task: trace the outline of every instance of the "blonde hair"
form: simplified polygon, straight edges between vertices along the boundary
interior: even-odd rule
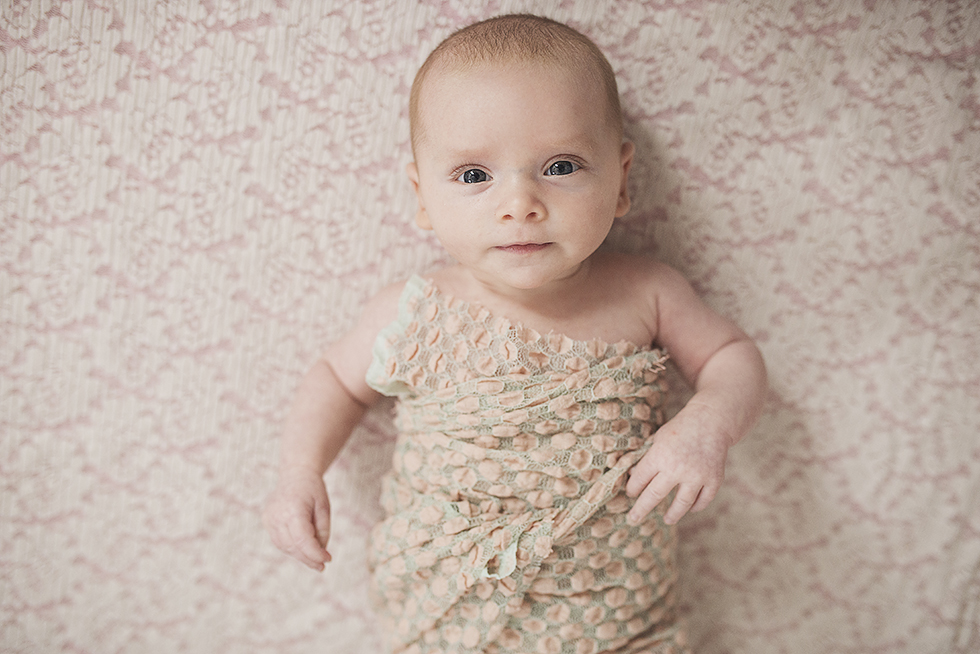
[[[435,66],[458,72],[478,64],[524,62],[539,62],[581,71],[586,82],[601,87],[606,98],[610,123],[621,137],[623,130],[622,114],[614,71],[600,49],[587,37],[570,27],[550,19],[528,14],[508,14],[475,23],[454,32],[439,44],[426,59],[415,76],[410,95],[410,126],[412,147],[414,152],[423,134],[420,118],[420,102],[425,80]]]

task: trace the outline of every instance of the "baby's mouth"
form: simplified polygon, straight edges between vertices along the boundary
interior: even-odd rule
[[[548,247],[552,243],[514,243],[503,246],[497,246],[497,249],[506,252],[518,254],[527,254],[540,251]]]

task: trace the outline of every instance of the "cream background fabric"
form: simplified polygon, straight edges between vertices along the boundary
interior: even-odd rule
[[[335,564],[318,576],[275,552],[260,526],[259,509],[274,480],[278,429],[294,386],[317,352],[351,325],[363,301],[381,286],[443,259],[439,247],[412,225],[413,198],[402,171],[409,158],[406,104],[412,74],[427,52],[455,27],[499,12],[530,9],[571,23],[597,40],[618,72],[630,136],[639,148],[632,179],[634,208],[614,231],[613,246],[658,256],[682,270],[711,304],[757,338],[771,368],[771,396],[762,422],[731,457],[726,488],[708,511],[682,521],[682,596],[696,650],[703,653],[980,652],[980,6],[976,2],[909,0],[671,0],[530,2],[229,0],[204,2],[1,1],[0,30],[0,650],[7,652],[376,652],[379,640],[366,598],[365,538],[377,514],[377,479],[387,466],[392,431],[388,404],[370,413],[331,474]]]

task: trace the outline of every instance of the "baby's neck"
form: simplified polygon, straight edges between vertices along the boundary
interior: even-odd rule
[[[588,258],[571,274],[539,286],[516,287],[497,279],[486,277],[459,265],[442,270],[439,278],[433,277],[439,287],[466,301],[478,303],[492,310],[499,308],[508,315],[515,313],[530,314],[561,321],[570,319],[577,313],[588,309],[587,298],[592,295],[591,289],[596,283],[592,260]]]
[[[516,289],[481,279],[461,266],[452,266],[427,275],[440,291],[468,303],[482,306],[496,316],[502,316],[542,334],[556,332],[577,340],[599,339],[608,342],[628,341],[641,346],[651,344],[652,336],[644,321],[636,320],[638,313],[617,286],[616,274],[608,266],[608,256],[595,255],[573,275],[545,288]]]

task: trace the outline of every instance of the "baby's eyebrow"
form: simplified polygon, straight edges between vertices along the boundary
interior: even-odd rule
[[[443,153],[446,159],[462,163],[479,161],[486,157],[486,153],[485,149],[473,148],[447,148]]]
[[[568,151],[590,151],[599,148],[599,141],[592,133],[581,133],[569,137],[556,142],[556,146],[559,150]]]
[[[567,155],[588,155],[596,151],[599,146],[599,141],[587,133],[567,138],[557,139],[552,143],[539,148],[548,157]],[[447,160],[457,162],[455,165],[464,165],[468,163],[476,163],[484,160],[489,157],[494,147],[488,146],[486,147],[449,147],[444,150],[443,155]]]

